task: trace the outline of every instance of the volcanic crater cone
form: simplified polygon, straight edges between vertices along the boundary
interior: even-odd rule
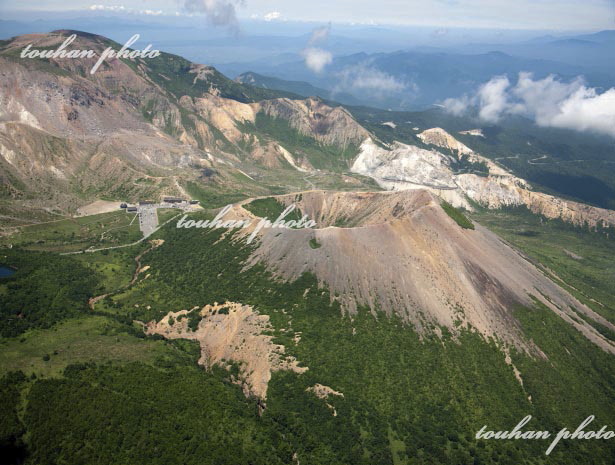
[[[611,329],[615,327],[582,303],[548,277],[523,255],[481,225],[475,223],[475,229],[463,229],[442,209],[440,198],[425,190],[408,190],[395,192],[342,192],[312,191],[275,197],[284,205],[294,204],[318,224],[315,229],[263,229],[259,234],[258,244],[248,264],[263,263],[284,280],[293,280],[306,272],[313,273],[321,283],[329,288],[332,299],[339,299],[343,312],[354,315],[360,306],[368,307],[376,317],[380,312],[397,315],[423,333],[445,327],[456,333],[463,328],[469,328],[536,355],[542,353],[525,336],[513,312],[518,305],[533,307],[537,299],[607,352],[615,353],[615,346],[584,320],[593,320]],[[251,214],[238,204],[234,210],[241,218]]]

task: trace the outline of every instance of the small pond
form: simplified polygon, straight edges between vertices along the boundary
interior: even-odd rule
[[[15,270],[12,268],[5,266],[0,266],[0,278],[3,278],[8,277],[14,274],[16,270]]]

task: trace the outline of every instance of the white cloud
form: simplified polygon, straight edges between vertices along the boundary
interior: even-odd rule
[[[334,22],[360,25],[391,24],[450,29],[450,36],[456,28],[472,28],[505,30],[524,29],[534,29],[540,31],[569,31],[613,29],[613,0],[589,0],[582,2],[570,0],[418,0],[411,2],[399,0],[386,0],[355,2],[349,1],[313,0],[306,2],[296,1],[246,0],[249,4],[247,15],[264,12],[284,8],[284,19],[309,22],[322,21],[326,13],[326,19]],[[10,4],[16,8],[25,3],[36,5],[40,10],[57,9],[66,11],[89,6],[89,2],[82,2],[78,0],[44,0],[33,2],[0,0],[0,10],[6,10]],[[183,5],[186,0],[91,0],[92,2],[111,3],[123,1],[126,6],[135,9],[143,8],[162,9],[173,14],[175,4]]]
[[[330,22],[328,25],[317,28],[313,30],[308,42],[308,46],[312,46],[319,43],[325,42],[328,40],[331,28]]]
[[[444,108],[447,112],[456,116],[460,116],[467,112],[472,105],[472,100],[469,96],[465,95],[459,98],[449,98],[443,101],[442,104],[435,104],[436,106],[440,106]]]
[[[244,0],[184,0],[184,9],[189,13],[203,13],[209,23],[216,26],[225,26],[234,31],[238,31],[239,27],[239,23],[237,17],[235,5],[242,5]]]
[[[148,15],[152,15],[156,16],[161,15],[163,14],[162,10],[152,10],[146,9],[148,10],[139,10],[140,15],[141,14]]]
[[[496,121],[500,118],[502,113],[506,110],[507,102],[506,90],[510,85],[508,78],[504,76],[500,76],[491,79],[488,83],[482,85],[477,93],[478,102],[480,109],[479,114],[480,118],[489,121]]]
[[[302,51],[304,57],[306,66],[311,70],[317,73],[322,72],[325,67],[332,62],[332,54],[325,50],[319,48],[313,47],[308,47]]]
[[[317,28],[313,30],[309,39],[306,47],[302,52],[306,66],[311,70],[317,73],[322,72],[325,67],[332,62],[333,57],[330,52],[320,47],[316,47],[315,45],[320,43],[327,42],[331,28],[331,24]]]
[[[120,5],[114,6],[100,5],[92,4],[89,9],[93,11],[115,11],[113,12],[121,11],[125,11],[126,9],[124,6]]]
[[[560,111],[552,117],[549,121],[541,122],[537,120],[538,124],[555,126],[565,128],[571,128],[584,131],[592,131],[607,134],[615,137],[615,88],[612,88],[599,95],[595,89],[582,86],[560,104]]]
[[[107,5],[93,4],[88,8],[92,11],[103,11],[120,12],[124,12],[128,14],[133,14],[152,15],[157,16],[163,14],[163,10],[148,10],[150,9],[142,10],[136,10],[124,7],[123,5]]]
[[[471,108],[477,108],[480,119],[490,122],[496,122],[506,115],[521,115],[531,118],[540,126],[556,127],[596,132],[615,136],[615,87],[601,93],[595,88],[587,87],[581,77],[567,83],[551,76],[535,81],[531,73],[521,72],[516,83],[513,87],[507,77],[493,77],[489,82],[480,87],[474,95],[466,95],[458,99],[447,99],[442,103],[448,112],[458,115],[465,113]]]
[[[338,79],[338,83],[335,88],[335,92],[344,91],[368,91],[377,94],[383,95],[383,94],[399,92],[406,90],[416,90],[416,86],[403,83],[394,77],[366,63],[361,63],[356,65],[347,67],[335,74]]]
[[[271,21],[276,20],[281,18],[281,13],[277,11],[273,11],[264,15],[264,20],[267,21]]]

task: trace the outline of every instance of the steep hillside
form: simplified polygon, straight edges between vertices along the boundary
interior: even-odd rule
[[[525,206],[533,212],[551,219],[558,219],[580,226],[588,226],[595,229],[599,227],[615,227],[615,212],[535,191],[531,185],[493,161],[473,151],[441,128],[432,128],[417,134],[417,138],[428,146],[424,148],[395,142],[383,148],[370,139],[363,143],[351,169],[355,172],[373,177],[382,187],[392,190],[414,189],[424,187],[457,206],[472,210],[469,200],[492,209],[507,207]]]
[[[266,90],[240,84],[225,77],[212,67],[190,63],[182,58],[164,53],[157,58],[113,59],[105,61],[94,75],[89,73],[97,58],[69,59],[21,59],[18,54],[29,43],[36,49],[56,49],[73,31],[57,31],[49,34],[19,36],[3,44],[0,50],[1,79],[0,90],[0,169],[3,197],[31,207],[44,206],[68,213],[96,198],[133,201],[168,194],[186,196],[186,189],[204,199],[216,191],[261,193],[286,191],[306,187],[305,172],[312,168],[312,159],[334,166],[351,145],[356,147],[367,134],[344,109],[330,107],[317,100],[291,100],[292,94]],[[120,46],[102,37],[84,33],[76,33],[77,37],[70,48],[100,51],[109,46],[118,51]],[[295,155],[290,144],[281,145],[275,136],[302,138],[310,143],[310,152]],[[285,121],[288,128],[280,134],[261,131],[256,123],[259,115],[274,122]]]
[[[7,340],[0,368],[24,367],[25,376],[5,380],[12,391],[1,385],[13,437],[28,439],[21,447],[30,454],[33,462],[44,462],[45,457],[158,464],[179,463],[346,463],[366,465],[422,462],[431,464],[474,463],[509,465],[550,462],[560,464],[609,463],[614,451],[612,441],[562,441],[546,460],[545,451],[550,441],[479,441],[474,434],[485,424],[496,430],[509,428],[530,413],[535,430],[559,431],[564,425],[572,429],[595,411],[597,425],[613,424],[614,355],[600,348],[579,331],[599,323],[560,288],[549,284],[528,264],[479,226],[464,230],[444,214],[431,194],[421,191],[394,193],[341,194],[308,192],[281,198],[298,203],[322,222],[314,242],[301,231],[288,231],[302,241],[287,237],[296,247],[278,261],[268,239],[250,245],[225,230],[164,228],[156,234],[165,242],[141,258],[146,271],[136,282],[95,302],[96,316],[85,308],[82,319],[64,319],[58,327],[33,331]],[[510,261],[515,281],[489,282],[505,265],[491,262],[461,276],[451,276],[451,285],[463,284],[464,292],[476,288],[484,301],[480,312],[467,312],[478,323],[483,310],[486,327],[515,330],[512,341],[459,326],[427,324],[434,316],[430,307],[423,313],[368,308],[362,295],[351,312],[345,280],[334,280],[353,263],[352,277],[375,278],[373,300],[402,294],[386,284],[389,279],[412,296],[439,295],[428,282],[443,283],[438,275],[421,276],[420,272],[442,271],[438,262],[428,260],[432,247],[438,260],[455,266],[470,253]],[[533,279],[545,296],[530,307],[512,305],[498,311],[505,290],[522,291],[525,279]],[[65,257],[69,267],[78,261],[96,271],[99,263],[110,263],[122,270],[138,251]],[[606,273],[604,280],[591,283],[603,290],[598,300],[612,308],[613,296]],[[402,267],[386,261],[392,249],[401,254],[394,260],[414,259],[400,277],[391,275]],[[289,280],[289,265],[303,266],[317,272]],[[586,251],[602,255],[613,249],[585,240]],[[548,297],[558,304],[572,303],[580,313],[545,305]],[[145,335],[135,319],[163,337]],[[469,248],[467,253],[444,239],[458,241]],[[366,231],[379,236],[379,243],[368,242]],[[25,399],[27,403],[23,421],[19,413]],[[601,328],[604,337],[614,337],[608,328]],[[236,214],[250,215],[248,204]],[[578,287],[578,279],[571,275],[569,285]],[[414,279],[426,289],[411,289]],[[67,294],[79,283],[67,282]],[[34,288],[32,294],[39,297],[45,289]],[[350,224],[331,227],[342,218]],[[14,261],[18,251],[4,252]],[[550,240],[545,227],[541,241]],[[15,290],[2,297],[9,302]],[[17,284],[28,276],[16,276]]]
[[[358,305],[368,307],[372,312],[385,311],[388,315],[395,314],[421,331],[430,331],[434,328],[445,327],[453,332],[470,327],[487,337],[494,337],[532,352],[539,352],[522,334],[512,312],[516,305],[532,306],[536,300],[549,308],[606,351],[615,353],[615,345],[586,321],[585,317],[615,331],[613,325],[558,286],[524,257],[479,224],[473,229],[463,229],[445,212],[438,197],[420,188],[392,193],[340,193],[312,191],[278,197],[278,201],[286,205],[296,204],[299,209],[317,222],[319,228],[312,230],[262,230],[259,245],[249,263],[264,263],[287,281],[297,280],[303,273],[311,273],[331,291],[331,299],[339,301],[344,313],[356,314]],[[240,207],[236,214],[242,218],[251,215]]]
[[[364,126],[343,106],[331,106],[316,98],[300,99],[290,94],[249,86],[227,79],[212,67],[194,64],[177,56],[165,54],[153,59],[136,58],[105,61],[95,75],[88,72],[97,58],[71,59],[20,59],[20,50],[29,43],[35,48],[54,48],[74,31],[58,31],[48,34],[20,36],[1,45],[0,124],[0,174],[3,211],[44,207],[66,215],[97,199],[134,201],[166,195],[191,196],[218,204],[244,196],[299,191],[315,184],[347,190],[373,186],[362,176],[370,176],[385,189],[428,188],[456,206],[472,208],[467,198],[491,208],[524,204],[537,213],[578,224],[614,225],[614,213],[534,191],[525,181],[502,167],[497,161],[482,155],[440,128],[414,128],[408,138],[406,125],[392,121]],[[78,32],[72,48],[101,51],[105,46],[120,47],[101,36]],[[462,133],[463,138],[484,139],[486,133],[481,137]],[[396,122],[399,115],[388,112]]]

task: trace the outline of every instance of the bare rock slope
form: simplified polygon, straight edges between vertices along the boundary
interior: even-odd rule
[[[580,302],[552,281],[523,256],[489,231],[477,224],[475,230],[463,229],[443,211],[438,197],[426,190],[408,190],[399,192],[371,193],[355,193],[312,191],[277,198],[285,204],[297,203],[302,212],[317,222],[319,229],[281,230],[264,228],[250,264],[262,262],[284,279],[292,280],[309,271],[329,287],[332,299],[339,299],[345,312],[352,314],[357,311],[357,304],[371,308],[373,312],[395,313],[421,331],[437,330],[437,325],[455,330],[470,326],[487,337],[494,337],[530,351],[536,350],[524,337],[512,310],[518,304],[532,306],[535,297],[605,350],[615,353],[615,346],[581,318],[575,316],[577,312],[611,329],[615,327]],[[236,206],[237,215],[244,217],[249,214],[240,206]]]
[[[576,225],[587,224],[592,227],[599,225],[615,225],[615,211],[591,206],[535,191],[526,181],[515,176],[491,160],[473,151],[440,128],[431,128],[417,135],[424,143],[434,147],[430,150],[396,142],[387,147],[381,147],[370,138],[363,142],[351,170],[357,173],[372,177],[383,187],[389,190],[399,190],[423,188],[428,189],[456,206],[472,210],[468,198],[488,208],[499,208],[509,206],[525,206],[533,212],[551,219],[557,218]],[[452,168],[455,161],[465,157],[472,162],[484,164],[488,170],[488,175],[479,175],[472,173],[455,173]],[[437,150],[445,149],[454,155],[448,155]]]
[[[315,140],[317,144],[344,148],[358,146],[369,134],[344,108],[329,106],[317,99],[295,100],[280,96],[279,92],[256,89],[233,82],[211,67],[192,63],[180,57],[166,54],[150,59],[110,59],[105,61],[94,75],[89,72],[98,58],[69,59],[51,58],[45,60],[19,58],[19,52],[29,44],[35,49],[59,47],[68,36],[76,34],[70,49],[101,51],[110,46],[116,50],[122,47],[101,36],[73,31],[55,31],[51,33],[20,36],[0,44],[0,194],[33,207],[42,205],[71,213],[81,206],[103,197],[133,201],[167,195],[183,195],[178,179],[184,183],[200,181],[202,171],[208,172],[207,182],[213,181],[222,188],[242,188],[252,180],[268,176],[278,179],[271,170],[300,179],[303,173],[313,169],[310,161],[284,147],[273,135],[261,133],[254,124],[258,114],[286,121],[291,129]],[[250,186],[258,193],[264,183]]]
[[[272,337],[263,333],[272,329],[268,316],[259,314],[250,306],[232,302],[221,304],[206,305],[202,308],[171,312],[158,322],[153,321],[147,324],[146,333],[161,335],[168,339],[186,339],[198,341],[201,347],[201,356],[198,363],[206,368],[216,364],[224,366],[229,362],[240,364],[239,378],[235,381],[241,384],[245,395],[253,395],[264,401],[266,397],[268,385],[272,372],[279,370],[290,370],[300,373],[306,371],[307,367],[300,367],[295,358],[284,354],[284,346],[272,343]],[[195,317],[201,318],[198,326],[193,332],[188,325],[188,315],[196,312]]]

